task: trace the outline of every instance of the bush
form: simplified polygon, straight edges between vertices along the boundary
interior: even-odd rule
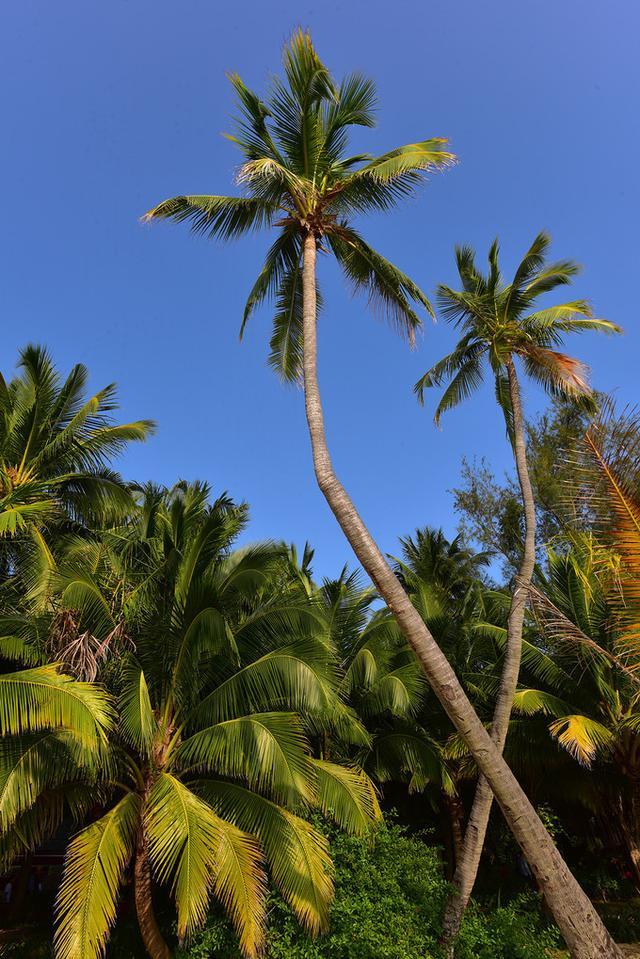
[[[332,911],[330,933],[315,940],[304,935],[289,908],[275,897],[270,904],[270,922],[266,959],[439,959],[440,953],[437,943],[442,910],[447,891],[437,851],[418,839],[407,837],[399,827],[392,825],[380,827],[372,843],[339,834],[332,839],[332,851],[335,864],[336,896]],[[557,938],[542,920],[535,900],[531,897],[485,915],[477,908],[472,909],[465,922],[457,953],[461,959],[548,959],[547,947],[557,944]],[[183,959],[241,959],[235,939],[222,915],[212,915],[207,925],[179,955]]]

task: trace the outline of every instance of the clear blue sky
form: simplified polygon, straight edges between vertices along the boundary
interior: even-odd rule
[[[296,2],[219,3],[201,0],[23,1],[3,4],[1,82],[3,212],[0,234],[2,370],[10,373],[19,346],[31,341],[46,343],[63,369],[80,360],[89,366],[95,387],[117,380],[126,417],[151,416],[160,424],[156,438],[127,455],[121,466],[126,475],[170,483],[178,477],[203,478],[252,504],[251,538],[274,537],[316,545],[318,571],[328,575],[352,558],[313,481],[300,392],[282,387],[266,366],[269,314],[257,314],[244,345],[237,337],[243,303],[267,243],[266,237],[224,247],[193,238],[180,226],[140,226],[137,216],[164,197],[185,192],[231,193],[237,154],[223,138],[233,106],[225,73],[233,69],[258,90],[278,67],[282,43],[297,24],[310,27],[321,55],[337,75],[354,68],[375,77],[379,90],[379,126],[360,143],[372,153],[433,135],[449,136],[461,162],[457,168],[432,180],[421,196],[390,217],[369,219],[367,236],[430,292],[438,281],[453,282],[453,243],[469,241],[483,254],[496,233],[501,237],[505,267],[510,267],[541,227],[552,232],[555,255],[575,258],[586,266],[574,293],[591,298],[598,313],[625,326],[624,338],[575,338],[570,348],[592,364],[594,384],[628,402],[638,400],[639,346],[637,306],[640,129],[638,103],[640,7],[626,0],[539,0],[525,4],[511,0]],[[433,396],[426,411],[418,409],[410,388],[419,375],[452,345],[454,333],[443,324],[428,328],[414,354],[354,299],[331,269],[322,263],[327,303],[320,334],[321,379],[335,464],[383,549],[394,550],[397,537],[427,522],[456,530],[449,490],[458,480],[461,455],[485,456],[501,471],[510,460],[490,388],[445,421],[442,433],[432,427]],[[528,411],[540,408],[541,396],[527,389]]]

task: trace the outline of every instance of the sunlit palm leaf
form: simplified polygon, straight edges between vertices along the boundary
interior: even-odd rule
[[[101,818],[81,831],[69,844],[65,858],[64,871],[56,903],[57,926],[54,939],[56,959],[95,959],[105,955],[108,934],[115,921],[119,891],[123,880],[125,867],[132,855],[141,812],[141,800],[136,794],[128,793],[118,804]]]

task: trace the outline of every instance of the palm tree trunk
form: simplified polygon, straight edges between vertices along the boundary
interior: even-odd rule
[[[499,750],[503,751],[509,725],[513,700],[519,678],[524,617],[529,588],[535,565],[535,542],[536,524],[535,503],[527,464],[525,430],[518,379],[514,363],[511,357],[506,361],[513,418],[514,453],[525,519],[525,532],[523,553],[512,596],[507,625],[507,643],[499,690],[492,720],[491,737]],[[443,919],[442,943],[448,956],[453,957],[453,945],[458,935],[464,914],[474,887],[484,844],[493,800],[493,793],[485,777],[480,775],[465,834],[463,849],[453,880],[453,891],[446,904]]]
[[[449,879],[454,876],[463,853],[464,843],[463,822],[464,824],[464,808],[462,803],[458,796],[445,795],[444,800],[448,815],[451,837],[452,856],[448,874]]]
[[[153,908],[151,876],[147,845],[141,826],[138,836],[134,869],[134,886],[136,910],[140,930],[144,945],[150,959],[171,959],[171,952],[163,937],[157,922]]]
[[[631,798],[627,801],[621,796],[619,802],[619,818],[622,834],[629,858],[629,863],[631,867],[635,886],[640,890],[640,784],[632,780],[631,787]]]
[[[621,959],[621,955],[588,899],[570,872],[531,804],[468,700],[453,670],[373,539],[334,471],[327,446],[317,371],[316,238],[311,229],[304,237],[303,282],[303,324],[304,350],[303,365],[306,413],[312,448],[314,468],[318,484],[355,554],[394,616],[400,628],[413,649],[434,692],[470,750],[480,770],[487,778],[511,830],[530,864],[574,959]]]

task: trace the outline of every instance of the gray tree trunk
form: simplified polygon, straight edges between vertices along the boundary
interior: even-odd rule
[[[316,237],[309,231],[304,239],[303,282],[303,322],[304,352],[303,365],[306,413],[311,442],[315,474],[320,488],[355,554],[389,608],[414,651],[431,686],[448,715],[468,746],[479,768],[487,779],[509,826],[530,865],[574,959],[621,959],[621,955],[588,899],[570,872],[531,804],[468,700],[450,664],[438,646],[366,527],[334,471],[327,446],[317,372]]]
[[[513,413],[514,453],[525,519],[525,532],[523,553],[512,596],[507,626],[507,643],[499,690],[492,722],[491,737],[499,750],[503,751],[509,725],[513,700],[516,691],[520,668],[523,626],[529,587],[535,564],[535,540],[536,524],[535,505],[526,456],[525,428],[518,379],[513,360],[509,358],[507,365],[511,405]],[[448,956],[453,957],[453,945],[459,933],[462,920],[475,884],[486,835],[494,795],[485,777],[480,775],[465,831],[463,847],[453,879],[453,891],[446,904],[443,919],[442,943]]]

